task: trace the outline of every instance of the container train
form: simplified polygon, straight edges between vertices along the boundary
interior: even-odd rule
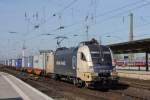
[[[5,65],[12,66],[15,68],[20,68],[20,70],[26,71],[30,73],[33,73],[39,75],[50,75],[52,78],[57,79],[64,79],[72,81],[75,85],[80,86],[87,86],[92,85],[98,83],[104,83],[118,80],[116,72],[114,75],[113,71],[112,60],[112,55],[111,51],[108,47],[101,45],[94,39],[90,40],[92,41],[85,41],[80,43],[77,47],[73,47],[69,48],[63,47],[56,49],[56,51],[49,50],[43,51],[45,50],[40,51],[40,54],[37,55],[15,60],[16,62],[15,66],[10,64],[12,63],[12,60],[7,60],[5,61]],[[23,64],[25,65],[20,65]]]

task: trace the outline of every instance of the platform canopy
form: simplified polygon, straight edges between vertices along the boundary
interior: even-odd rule
[[[113,53],[117,54],[118,53],[131,53],[129,52],[134,53],[141,53],[148,52],[149,54],[150,50],[150,38],[148,38],[146,39],[136,40],[132,41],[119,43],[113,44],[108,45],[109,48],[110,46],[110,48],[113,52]]]
[[[146,71],[149,71],[148,59],[148,55],[150,52],[150,38],[148,38],[146,39],[136,40],[127,42],[112,44],[108,45],[109,48],[110,46],[110,48],[113,52],[114,54],[129,53],[145,53],[146,55],[145,59],[146,61],[145,65],[146,67]]]

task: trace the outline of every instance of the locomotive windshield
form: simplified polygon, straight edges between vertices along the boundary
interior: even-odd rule
[[[108,48],[104,46],[96,45],[89,45],[89,47],[91,55],[92,61],[94,65],[102,65],[111,66],[112,64],[111,54],[109,48]]]

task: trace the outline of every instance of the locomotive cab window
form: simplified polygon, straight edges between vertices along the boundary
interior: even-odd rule
[[[81,58],[80,56],[81,60],[86,61],[85,55],[81,52],[81,56],[80,54]]]

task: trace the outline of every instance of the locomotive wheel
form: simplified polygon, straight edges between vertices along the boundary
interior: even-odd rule
[[[76,87],[78,83],[78,80],[75,78],[73,79],[73,83]]]
[[[89,88],[90,84],[88,82],[84,82],[84,88]]]
[[[89,86],[89,84],[87,82],[80,80],[79,85],[78,83],[79,87],[84,88],[88,88]]]
[[[73,84],[78,87],[81,87],[81,83],[79,82],[82,81],[76,78],[73,79]]]
[[[83,81],[79,79],[75,78],[73,80],[73,84],[78,87],[81,88],[87,88],[87,84]]]
[[[57,80],[55,81],[60,80],[60,76],[58,75],[54,75],[53,78],[54,76],[54,80]]]

